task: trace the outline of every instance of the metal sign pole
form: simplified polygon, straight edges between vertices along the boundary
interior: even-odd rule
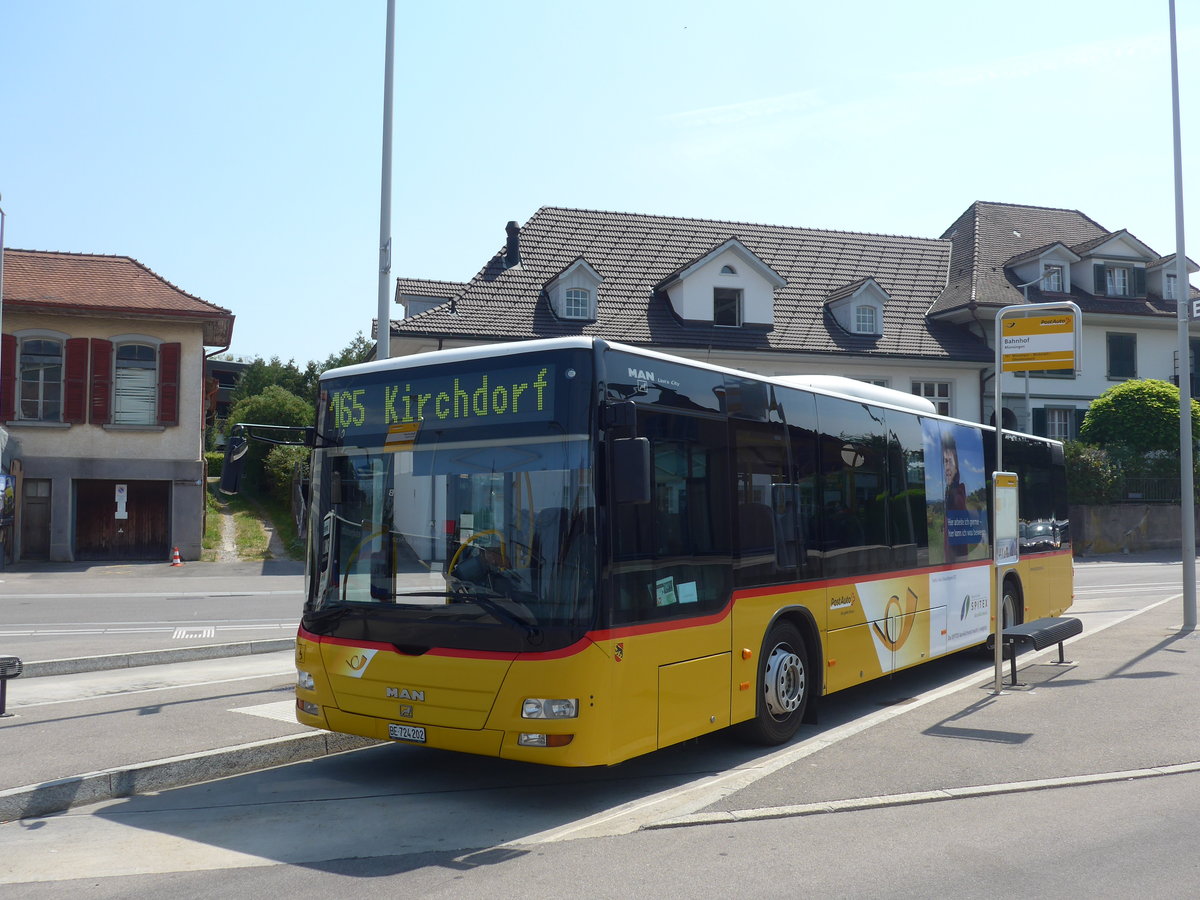
[[[1004,370],[1024,371],[1028,380],[1028,371],[1055,367],[1059,368],[1070,367],[1078,371],[1077,361],[1081,342],[1081,313],[1077,305],[1071,302],[1008,305],[998,311],[995,321],[995,366],[994,415],[996,442],[995,472],[1003,472],[1003,431],[1002,378]],[[1029,335],[1029,348],[1033,351],[1004,354],[1003,322],[1005,318],[1018,312],[1022,313],[1021,318],[1028,318],[1030,313],[1052,311],[1073,315],[1070,358],[1059,346],[1056,338],[1052,350],[1045,350],[1043,344],[1033,339],[1036,335]],[[993,521],[993,559],[994,575],[993,598],[994,632],[994,695],[1003,693],[1003,565],[998,561],[995,530],[995,521]]]
[[[1195,511],[1193,476],[1193,451],[1191,413],[1191,370],[1189,346],[1190,290],[1184,246],[1184,227],[1177,41],[1174,0],[1169,0],[1172,95],[1176,242],[1175,272],[1178,309],[1178,331],[1180,414],[1181,532],[1183,607],[1183,628],[1189,631],[1195,630],[1197,622]]]

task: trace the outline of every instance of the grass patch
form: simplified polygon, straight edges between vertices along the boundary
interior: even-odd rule
[[[298,534],[290,505],[271,496],[255,496],[254,501],[272,524],[289,558],[303,561],[305,554],[305,544]]]
[[[201,560],[207,562],[216,561],[218,550],[221,544],[221,530],[223,507],[219,502],[214,483],[209,481],[206,492],[206,510],[204,534],[202,540],[202,547]]]
[[[255,510],[246,498],[239,497],[231,498],[230,507],[233,513],[236,547],[240,559],[249,560],[270,559],[269,544],[269,536],[256,509]]]
[[[215,480],[208,483],[207,509],[208,513],[204,541],[203,560],[216,561],[222,542],[221,528],[223,516],[233,516],[235,546],[238,560],[263,560],[273,558],[269,550],[270,538],[268,527],[275,529],[283,540],[290,558],[303,559],[303,545],[298,539],[289,513],[279,505],[279,509],[265,508],[261,499],[248,492],[230,496],[218,492]]]

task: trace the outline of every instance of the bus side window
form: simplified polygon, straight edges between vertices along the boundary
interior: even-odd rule
[[[792,497],[784,488],[788,487],[788,465],[785,429],[782,425],[731,420],[730,427],[735,454],[734,495],[737,512],[735,520],[736,536],[735,583],[739,586],[754,586],[794,580],[797,551],[797,516]]]
[[[889,437],[887,470],[889,486],[888,496],[890,536],[893,555],[893,567],[903,569],[929,565],[929,561],[924,448],[921,422],[918,416],[889,410],[887,414]]]
[[[778,492],[782,495],[776,504],[777,508],[790,506],[795,516],[794,537],[796,558],[793,563],[797,568],[797,577],[801,579],[813,579],[821,576],[821,557],[817,539],[819,527],[817,477],[819,472],[815,399],[812,394],[796,390],[779,390],[776,395],[782,407],[786,427],[788,454],[787,486]]]
[[[889,570],[892,555],[887,518],[887,434],[883,410],[858,402],[823,396],[817,398],[821,434],[820,447],[823,564],[825,577],[865,574]]]

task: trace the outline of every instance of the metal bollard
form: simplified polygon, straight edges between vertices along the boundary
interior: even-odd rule
[[[11,715],[5,711],[6,703],[6,690],[8,680],[19,677],[24,669],[21,660],[16,657],[0,657],[0,717],[5,717]]]

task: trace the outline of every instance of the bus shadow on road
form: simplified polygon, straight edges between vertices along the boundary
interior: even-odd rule
[[[659,797],[737,769],[751,769],[780,749],[746,745],[727,730],[608,767],[577,769],[555,768],[390,743],[98,806],[93,815],[115,824],[148,833],[148,846],[163,840],[208,846],[215,867],[251,855],[265,860],[335,872],[345,870],[344,860],[372,858],[371,865],[353,864],[357,874],[392,875],[427,866],[467,868],[505,863],[548,832],[560,835],[572,825],[611,813],[618,829],[620,818]],[[839,726],[979,671],[980,660],[957,655],[841,693],[822,703],[820,724],[804,726],[793,744],[810,741]]]

